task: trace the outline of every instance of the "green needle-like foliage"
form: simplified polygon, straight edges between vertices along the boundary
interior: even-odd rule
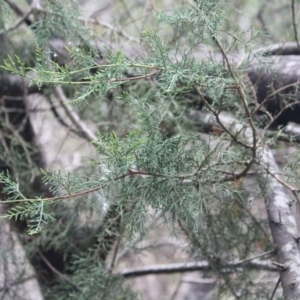
[[[94,123],[98,131],[95,139],[87,141],[95,151],[77,170],[43,170],[31,176],[24,169],[24,160],[35,166],[35,160],[29,158],[37,151],[23,138],[17,143],[18,134],[0,132],[0,161],[6,171],[0,172],[1,204],[5,209],[2,217],[24,223],[28,234],[32,235],[32,239],[21,237],[31,262],[37,272],[42,265],[53,266],[40,276],[39,282],[46,299],[134,299],[139,297],[124,278],[118,254],[124,249],[133,254],[139,242],[151,236],[152,224],[164,224],[172,234],[189,245],[186,254],[191,260],[208,261],[210,275],[216,278],[215,290],[218,299],[263,299],[272,289],[255,283],[258,273],[245,267],[225,267],[226,263],[243,259],[274,248],[268,231],[266,218],[258,219],[252,214],[248,195],[244,190],[243,179],[254,174],[253,163],[260,163],[256,151],[264,137],[255,126],[254,116],[249,111],[248,104],[256,101],[245,74],[253,56],[259,63],[267,60],[252,50],[260,36],[255,34],[246,41],[245,34],[227,18],[233,12],[221,1],[198,0],[187,2],[173,12],[160,12],[155,15],[156,27],[142,29],[140,44],[144,52],[134,56],[127,55],[124,50],[105,47],[98,49],[96,21],[84,22],[76,1],[41,1],[42,9],[36,11],[38,17],[28,29],[35,46],[35,64],[30,66],[20,55],[9,53],[3,61],[2,70],[28,80],[31,87],[36,86],[50,99],[55,87],[62,87],[70,101],[64,105],[71,108],[87,123]],[[220,123],[220,113],[231,112],[237,122],[253,129],[253,146],[245,141],[243,130],[237,134],[224,125],[207,129],[199,117],[195,117],[195,111],[210,114]],[[289,175],[288,182],[293,185],[299,185],[299,154],[293,153],[283,172]],[[9,4],[0,0],[0,28],[9,23]],[[31,191],[29,187],[39,175],[38,187],[47,187],[47,197]],[[64,63],[59,62],[60,54],[50,43],[56,40],[63,40]],[[85,138],[83,127],[70,118],[74,123],[71,132]],[[229,55],[239,52],[244,53],[237,64]],[[251,198],[258,202],[261,195],[256,185]],[[5,127],[5,114],[1,112],[0,130]],[[10,157],[8,149],[13,149],[14,143],[18,155]],[[45,256],[55,252],[55,259],[49,262]],[[24,154],[24,148],[30,149]]]

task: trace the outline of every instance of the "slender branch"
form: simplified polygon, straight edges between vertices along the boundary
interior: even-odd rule
[[[269,166],[264,166],[261,162],[257,160],[257,164],[259,164],[266,172],[268,174],[274,178],[274,179],[287,188],[291,191],[294,192],[299,192],[300,190],[299,188],[296,188],[290,185],[283,180],[275,173],[270,171]]]
[[[277,120],[275,119],[278,119],[281,114],[286,110],[294,106],[295,105],[299,105],[300,102],[298,100],[297,102],[286,104],[288,105],[285,105],[275,117],[272,117],[272,119],[269,123],[265,128],[265,129],[269,129],[273,122]]]
[[[277,289],[279,285],[281,280],[280,277],[279,277],[273,291],[271,296],[270,299],[271,300],[273,300],[274,297]]]
[[[119,274],[125,277],[125,278],[142,276],[146,275],[155,274],[164,274],[198,271],[209,271],[214,269],[206,260],[201,262],[196,262],[180,263],[168,264],[150,265],[138,268],[129,268],[124,270]],[[244,263],[236,262],[224,264],[221,272],[230,273],[239,271],[240,267],[255,270],[264,270],[268,271],[277,272],[278,268],[267,263],[263,261],[257,260],[258,261]]]
[[[0,205],[2,203],[7,203],[24,202],[28,202],[26,201],[32,202],[49,201],[64,200],[68,199],[85,195],[99,190],[102,189],[108,185],[110,183],[106,183],[102,185],[94,188],[82,191],[77,193],[64,195],[60,196],[51,197],[39,199],[22,199],[10,200],[0,201]],[[132,174],[128,173],[120,176],[114,179],[114,181],[125,178],[126,177]]]
[[[265,136],[268,138],[272,138],[276,137],[276,140],[278,140],[300,143],[300,126],[297,124],[291,124],[291,123],[282,129],[282,134],[278,135],[278,131],[268,130],[260,130],[260,134]],[[203,132],[207,133],[211,133],[217,127],[214,127],[218,125],[214,120],[215,117],[212,114],[204,112],[199,111],[187,114],[188,117],[194,121],[196,125],[200,127]],[[239,178],[237,173],[232,174],[232,172],[220,171],[234,177],[235,178]],[[224,119],[222,115],[222,122],[224,122]]]
[[[300,46],[298,37],[297,28],[295,13],[295,0],[292,0],[291,3],[292,16],[293,24],[294,35],[296,43],[297,43],[298,49],[300,52]]]
[[[126,82],[150,78],[158,74],[161,70],[160,66],[159,69],[147,74],[138,76],[121,78],[112,78],[107,81],[107,82],[111,83],[122,82]],[[67,81],[56,79],[52,80],[43,80],[42,83],[45,84],[53,84],[82,85],[91,84],[90,80],[86,81]],[[29,76],[27,72],[26,74],[20,74],[21,76],[26,78],[33,82],[37,82],[38,80],[33,76]],[[95,83],[100,83],[104,81],[102,80],[93,80],[92,82]],[[34,69],[31,70],[34,71]]]
[[[72,286],[78,291],[82,291],[81,290],[77,285],[72,282],[70,278],[66,275],[57,270],[48,260],[42,253],[39,249],[38,252],[40,256],[42,259],[51,270],[61,278],[67,282]]]
[[[272,261],[272,264],[283,270],[286,270],[287,268],[288,267],[284,264],[274,261]]]
[[[252,131],[252,142],[253,146],[252,149],[253,159],[254,159],[256,155],[256,150],[255,152],[256,146],[256,129],[252,120],[247,101],[247,98],[243,89],[241,85],[235,75],[228,57],[223,48],[215,33],[212,29],[206,17],[207,16],[203,16],[206,21],[207,26],[213,39],[217,45],[222,54],[223,57],[225,61],[230,74],[232,78],[236,84],[236,88],[239,94],[243,104],[247,117],[249,123]],[[198,6],[197,9],[199,10]]]
[[[234,118],[228,115],[221,114],[217,114],[211,107],[208,103],[206,104],[213,115],[209,114],[205,114],[201,115],[201,122],[210,128],[213,128],[213,126],[218,126],[225,130],[231,137],[234,141],[244,147],[251,148],[251,145],[249,145],[243,141],[237,140],[237,135],[238,133],[241,137],[245,137],[247,129],[243,124],[235,122]],[[277,175],[281,173],[279,171],[275,172],[270,172],[268,165],[261,163],[261,157],[257,157],[254,161],[250,161],[249,163],[252,167],[255,162],[265,169],[264,170],[268,174],[269,174],[281,184],[293,192],[300,191],[300,189],[290,185]],[[232,177],[225,177],[223,181],[229,181],[240,178],[246,175],[250,169],[246,164],[246,168],[239,173],[233,174],[232,173]],[[239,130],[232,131],[234,128],[233,124],[239,127]],[[203,97],[203,101],[207,101],[204,99]]]
[[[134,25],[132,26],[136,29],[137,33],[141,34],[139,33],[141,32],[136,23],[130,11],[127,6],[127,1],[125,2],[124,0],[120,0],[120,1],[122,4],[125,10],[125,11],[132,23],[130,23]]]
[[[108,269],[108,273],[111,274],[115,265],[116,265],[116,261],[117,255],[119,249],[122,236],[122,231],[124,231],[122,227],[118,236],[117,235],[117,240],[115,244],[115,248],[114,246],[112,261],[111,259],[110,265]]]
[[[249,258],[244,260],[242,260],[236,263],[236,265],[237,265],[244,264],[242,263],[248,262],[252,260],[266,256],[270,254],[272,254],[276,251],[275,250],[271,250],[266,252],[265,252]]]
[[[295,87],[299,86],[300,82],[298,79],[297,82],[292,83],[284,86],[278,89],[272,93],[268,95],[267,96],[252,112],[251,115],[252,116],[260,110],[266,103],[269,99],[277,94],[278,94],[288,88],[291,87],[295,86]],[[293,105],[299,102],[292,102],[294,103],[290,103]]]
[[[28,17],[32,12],[34,8],[34,4],[32,4],[27,12],[16,21],[13,25],[6,29],[0,30],[0,36],[9,32],[12,31],[20,26],[24,21],[28,20]]]
[[[7,2],[17,15],[21,17],[21,18],[27,14],[13,1],[9,0],[4,0]],[[28,26],[32,25],[32,22],[28,17],[27,15],[26,18],[24,20]],[[34,3],[31,4],[31,5],[32,6]]]
[[[224,123],[225,116],[222,116],[222,120],[224,121],[221,121],[220,116],[220,114],[213,109],[213,108],[203,96],[201,92],[197,87],[196,89],[201,99],[205,104],[205,105],[208,109],[213,115],[206,115],[206,116],[205,120],[203,120],[205,124],[207,124],[211,126],[218,125],[233,139],[236,143],[241,145],[242,146],[247,148],[252,149],[252,145],[248,145],[245,143],[237,139],[237,134],[233,134],[229,128],[227,128],[228,126],[223,125],[228,123],[227,122],[227,121]],[[232,118],[229,117],[229,120],[232,121]],[[217,125],[216,123],[217,120]]]
[[[2,203],[7,203],[28,202],[32,202],[49,201],[64,200],[68,199],[85,195],[90,193],[95,192],[108,186],[111,182],[107,182],[97,187],[72,194],[72,193],[64,195],[52,197],[44,198],[28,199],[24,197],[23,199],[19,199],[11,200],[0,201],[0,205]],[[144,176],[149,176],[167,178],[174,178],[183,179],[191,176],[195,176],[197,174],[177,175],[171,175],[150,173],[141,171],[138,171],[130,169],[128,173],[119,176],[112,179],[112,182],[117,181],[121,179],[123,179],[129,176],[137,175]]]
[[[61,86],[57,86],[54,91],[54,93],[57,97],[60,103],[66,114],[77,128],[83,133],[83,135],[86,139],[86,140],[90,142],[94,140],[97,140],[97,136],[92,132],[80,118],[76,112],[69,106],[67,104],[69,101],[65,95]]]
[[[54,116],[62,126],[66,127],[71,132],[81,137],[82,137],[82,133],[78,131],[77,131],[70,127],[71,126],[67,124],[64,119],[58,112],[55,104],[54,106],[52,100],[51,95],[46,95],[47,100],[48,100],[50,105],[50,109],[52,112]],[[60,107],[63,105],[59,104],[56,106]],[[37,111],[39,110],[35,110],[33,111]]]

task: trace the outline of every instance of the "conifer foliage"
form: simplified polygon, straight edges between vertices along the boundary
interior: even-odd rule
[[[265,48],[257,46],[264,42],[270,44],[277,40],[273,29],[263,24],[268,15],[268,5],[258,6],[257,22],[245,31],[234,3],[206,0],[180,1],[172,6],[172,10],[160,9],[160,2],[152,0],[146,4],[117,1],[105,8],[112,14],[118,11],[116,25],[103,22],[96,13],[85,17],[77,1],[0,1],[0,56],[1,60],[0,95],[0,241],[1,255],[0,299],[31,299],[23,293],[27,280],[34,279],[41,299],[151,299],[145,293],[156,287],[139,288],[137,278],[151,274],[167,274],[168,292],[162,290],[161,299],[201,299],[239,299],[300,299],[300,272],[299,233],[293,211],[298,200],[300,178],[297,127],[287,126],[289,119],[297,123],[299,68],[299,45],[297,29],[297,5],[292,1],[287,11],[282,7],[282,23],[281,42],[294,41]],[[38,135],[35,127],[32,101],[46,102],[46,119],[88,146],[89,151],[79,165],[68,168],[64,164],[51,166],[47,159],[54,147],[48,149],[37,141],[47,135],[53,142],[61,133],[45,127]],[[199,285],[198,292],[184,291],[182,276],[187,272],[213,281],[213,286]],[[163,260],[158,245],[165,235],[169,242],[168,259]],[[276,162],[273,153],[282,145],[291,149],[283,160]],[[290,69],[276,68],[279,54],[283,54],[291,60]],[[142,259],[147,253],[158,256],[155,264]],[[15,253],[17,247],[25,254],[22,262]],[[142,22],[134,15],[135,11],[145,13]],[[270,1],[277,7],[280,1]]]

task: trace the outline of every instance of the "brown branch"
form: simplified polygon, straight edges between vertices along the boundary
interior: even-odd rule
[[[156,70],[150,73],[143,75],[136,76],[132,77],[116,78],[112,78],[106,81],[110,83],[122,82],[126,82],[150,78],[155,75],[159,73],[162,69],[159,67],[153,67],[153,69],[157,69]],[[76,85],[84,85],[89,84],[90,86],[91,80],[74,81],[70,81],[50,80],[49,81],[45,80],[41,83],[46,84],[66,84],[71,85],[69,84]],[[37,80],[35,76],[26,74],[25,77],[28,80],[36,81]],[[91,82],[95,83],[97,82],[99,83],[103,82],[103,80],[94,80]]]
[[[223,48],[220,42],[215,34],[209,25],[208,23],[207,26],[210,32],[213,39],[217,45],[222,54],[223,58],[225,61],[230,74],[232,78],[236,84],[236,88],[239,94],[243,104],[247,117],[249,123],[252,131],[252,142],[253,146],[252,150],[253,158],[254,159],[256,155],[256,150],[255,152],[256,146],[256,129],[252,119],[251,116],[248,105],[246,96],[244,91],[234,73],[230,62],[228,57]]]
[[[68,199],[85,195],[99,190],[104,188],[110,184],[110,182],[109,182],[97,187],[79,192],[76,193],[63,195],[59,196],[37,199],[28,199],[26,198],[22,199],[10,200],[0,201],[0,205],[2,203],[7,203],[28,202],[32,202],[49,201],[64,200]],[[155,177],[172,178],[184,179],[188,177],[196,175],[196,173],[183,175],[175,175],[169,176],[165,174],[161,174],[151,173],[130,169],[128,173],[119,176],[113,179],[112,178],[112,182],[122,179],[123,179],[129,176],[139,175],[142,176],[151,176]],[[238,173],[237,176],[239,176]]]
[[[290,87],[297,86],[299,86],[300,82],[300,81],[297,81],[297,82],[289,84],[285,86],[278,89],[272,93],[267,96],[255,109],[252,113],[251,116],[252,116],[260,110],[266,103],[271,97],[275,96],[286,89]],[[290,103],[293,105],[296,103]]]
[[[276,116],[272,117],[272,119],[269,123],[265,128],[265,129],[269,129],[273,122],[275,122],[284,111],[294,106],[295,105],[299,105],[300,103],[300,101],[296,101],[298,102],[290,103],[284,106]]]
[[[293,192],[299,192],[300,190],[299,188],[296,188],[290,185],[283,180],[275,173],[270,171],[269,166],[266,166],[263,164],[258,160],[255,162],[260,165],[266,172],[268,174],[274,178],[277,182],[281,184],[288,189]]]
[[[108,273],[111,274],[116,263],[117,254],[119,249],[122,236],[122,234],[124,230],[124,228],[120,228],[120,231],[116,239],[117,239],[113,252],[113,256],[108,269]]]
[[[60,103],[66,114],[70,119],[75,126],[82,132],[87,141],[91,142],[92,141],[97,140],[97,136],[92,132],[80,118],[76,112],[69,106],[67,104],[69,101],[65,95],[61,86],[57,86],[54,91],[54,93],[57,97]]]
[[[232,139],[234,141],[238,144],[247,148],[252,149],[252,146],[250,146],[242,142],[237,139],[237,134],[233,134],[230,129],[226,127],[223,119],[227,117],[222,117],[223,121],[221,121],[220,117],[220,113],[216,112],[208,102],[203,96],[201,92],[197,87],[196,89],[201,99],[205,104],[205,105],[208,109],[213,115],[207,115],[204,122],[205,124],[213,127],[217,123]],[[229,120],[232,120],[232,118],[229,118]]]
[[[151,73],[143,75],[131,77],[125,78],[121,78],[119,79],[113,78],[108,81],[112,83],[115,82],[122,82],[133,81],[141,79],[146,79],[151,77],[157,74],[161,71],[161,68],[158,69],[160,70],[157,70]],[[155,68],[154,66],[153,68]]]
[[[52,197],[45,198],[39,199],[22,199],[10,200],[0,201],[0,205],[2,203],[7,203],[24,202],[28,202],[26,201],[32,202],[49,201],[64,200],[68,199],[85,195],[99,190],[102,189],[108,185],[110,183],[106,183],[98,187],[82,191],[77,193],[64,195]],[[126,177],[132,175],[131,173],[127,173],[127,174],[122,175],[114,179],[114,181],[125,178]]]
[[[260,130],[260,133],[268,138],[272,138],[276,137],[278,140],[300,143],[300,126],[297,124],[289,124],[283,128],[282,134],[278,136],[278,131],[270,130]],[[196,112],[187,114],[187,116],[195,122],[195,123],[201,127],[202,132],[211,133],[217,126],[216,122],[213,122],[214,116],[204,112],[198,111]],[[231,176],[238,179],[239,175],[240,174],[236,173],[232,174],[232,172],[220,171]],[[224,119],[222,115],[222,122],[224,122]]]
[[[82,191],[77,193],[64,195],[60,196],[51,197],[39,199],[22,199],[10,200],[0,201],[0,205],[2,202],[3,204],[6,203],[25,202],[32,202],[49,201],[64,200],[72,198],[82,196],[99,190],[109,185],[109,183],[106,183],[98,187]],[[122,175],[114,179],[114,181],[125,178],[126,177],[131,175],[131,173],[127,173],[127,174]]]

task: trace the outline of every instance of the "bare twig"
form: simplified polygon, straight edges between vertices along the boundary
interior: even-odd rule
[[[66,275],[57,270],[48,260],[42,253],[39,249],[38,252],[40,256],[42,259],[51,270],[53,272],[61,278],[67,282],[72,286],[78,291],[82,291],[81,290],[77,285],[72,282],[70,278]]]
[[[48,100],[50,105],[50,109],[52,112],[57,121],[63,126],[65,127],[71,132],[79,136],[80,137],[82,137],[82,132],[74,129],[68,124],[67,123],[64,119],[59,113],[56,107],[56,106],[61,107],[62,107],[62,104],[60,103],[57,105],[53,105],[53,101],[52,100],[51,95],[46,95],[47,100]],[[36,109],[35,111],[37,111]]]
[[[23,149],[26,156],[27,162],[32,169],[34,164],[29,151],[30,147],[29,143],[25,141],[25,140],[20,133],[22,130],[23,132],[24,127],[28,121],[28,116],[25,116],[22,121],[18,128],[15,128],[10,122],[9,118],[7,114],[5,114],[6,125],[5,123],[5,125],[17,139],[20,143]]]
[[[266,166],[263,164],[258,160],[257,159],[257,164],[259,164],[266,172],[268,174],[274,178],[277,182],[281,184],[288,189],[293,192],[298,192],[299,190],[299,188],[296,188],[290,185],[279,177],[279,175],[273,171],[270,171],[270,170],[269,166]]]
[[[97,136],[92,132],[80,118],[76,112],[69,106],[67,104],[69,101],[65,95],[61,86],[57,86],[54,92],[66,114],[77,128],[81,131],[86,139],[90,142],[94,140],[97,140]]]
[[[120,0],[120,1],[122,4],[124,8],[126,13],[131,21],[131,24],[133,24],[133,26],[136,30],[136,32],[140,34],[140,30],[137,25],[129,9],[128,8],[127,4],[129,4],[123,0]]]
[[[282,115],[283,112],[288,109],[294,106],[295,105],[299,105],[300,103],[298,100],[297,102],[286,104],[288,105],[285,105],[275,117],[272,117],[272,119],[269,123],[265,128],[265,129],[269,129],[271,127],[272,123],[276,121],[276,119],[278,119],[280,115]]]
[[[236,265],[239,265],[249,261],[254,260],[258,258],[260,258],[266,256],[270,254],[272,254],[276,251],[275,250],[272,250],[265,252],[255,256],[249,258],[244,260],[242,260],[236,263]]]
[[[251,114],[252,116],[260,110],[266,103],[270,98],[278,94],[286,89],[290,87],[295,87],[299,86],[300,82],[300,81],[298,81],[293,83],[292,83],[278,89],[272,93],[268,95],[267,96],[253,111]],[[294,105],[299,102],[292,102],[289,107],[293,106]],[[277,118],[279,114],[275,117]],[[282,109],[286,109],[286,107]]]
[[[270,299],[271,300],[273,300],[274,297],[277,289],[279,285],[281,280],[280,277],[279,277],[273,291],[271,296]]]

